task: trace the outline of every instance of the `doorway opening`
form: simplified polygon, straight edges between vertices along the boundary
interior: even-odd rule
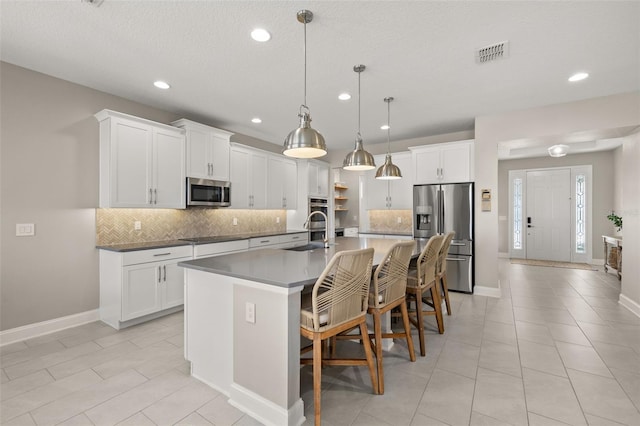
[[[592,257],[591,220],[592,202],[591,204],[592,170],[591,165],[553,168],[516,170],[509,171],[509,254],[511,258],[590,263]]]

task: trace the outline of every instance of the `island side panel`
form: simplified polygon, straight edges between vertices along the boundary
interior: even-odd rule
[[[303,403],[300,397],[300,292],[303,287],[285,288],[237,279],[233,290],[234,324],[234,374],[231,398],[231,404],[235,402],[257,415],[254,417],[273,424],[299,424],[303,419]],[[255,307],[255,322],[247,321],[247,303]],[[254,404],[263,399],[270,402],[266,404]]]
[[[233,297],[233,280],[229,277],[193,269],[185,269],[185,358],[191,362],[191,375],[229,397],[233,376],[233,313],[232,309]]]

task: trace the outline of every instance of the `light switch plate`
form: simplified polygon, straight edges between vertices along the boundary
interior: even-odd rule
[[[27,223],[25,224],[16,224],[16,236],[34,236],[35,234],[35,225],[32,223]]]
[[[255,303],[247,302],[246,301],[245,308],[246,306],[245,317],[246,322],[250,323],[254,323],[256,322],[255,315],[255,311],[256,307]]]

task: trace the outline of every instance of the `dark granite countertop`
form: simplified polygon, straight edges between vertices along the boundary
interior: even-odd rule
[[[251,233],[215,236],[196,237],[174,240],[134,243],[130,243],[110,245],[96,246],[97,249],[119,252],[123,252],[180,246],[205,244],[241,240],[259,237],[265,237],[277,235],[285,235],[309,232],[306,230],[287,230],[282,232]]]

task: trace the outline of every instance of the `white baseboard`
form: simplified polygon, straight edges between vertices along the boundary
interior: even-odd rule
[[[499,252],[498,254],[498,258],[505,259],[511,258],[508,252]]]
[[[605,262],[604,263],[604,259],[601,259],[593,258],[590,263],[591,265],[598,266],[603,266]]]
[[[289,426],[299,426],[303,424],[305,420],[303,399],[299,398],[288,410],[234,382],[231,386],[230,398],[227,402],[260,422],[266,425],[280,426],[284,425]]]
[[[0,347],[10,344],[58,331],[92,322],[99,320],[99,309],[94,310],[41,322],[6,330],[0,332]]]
[[[634,301],[628,297],[622,294],[620,294],[618,303],[620,304],[637,316],[640,317],[640,304]]]
[[[473,293],[474,295],[492,297],[497,298],[501,298],[502,294],[500,288],[492,287],[481,286],[476,285],[474,288]]]

